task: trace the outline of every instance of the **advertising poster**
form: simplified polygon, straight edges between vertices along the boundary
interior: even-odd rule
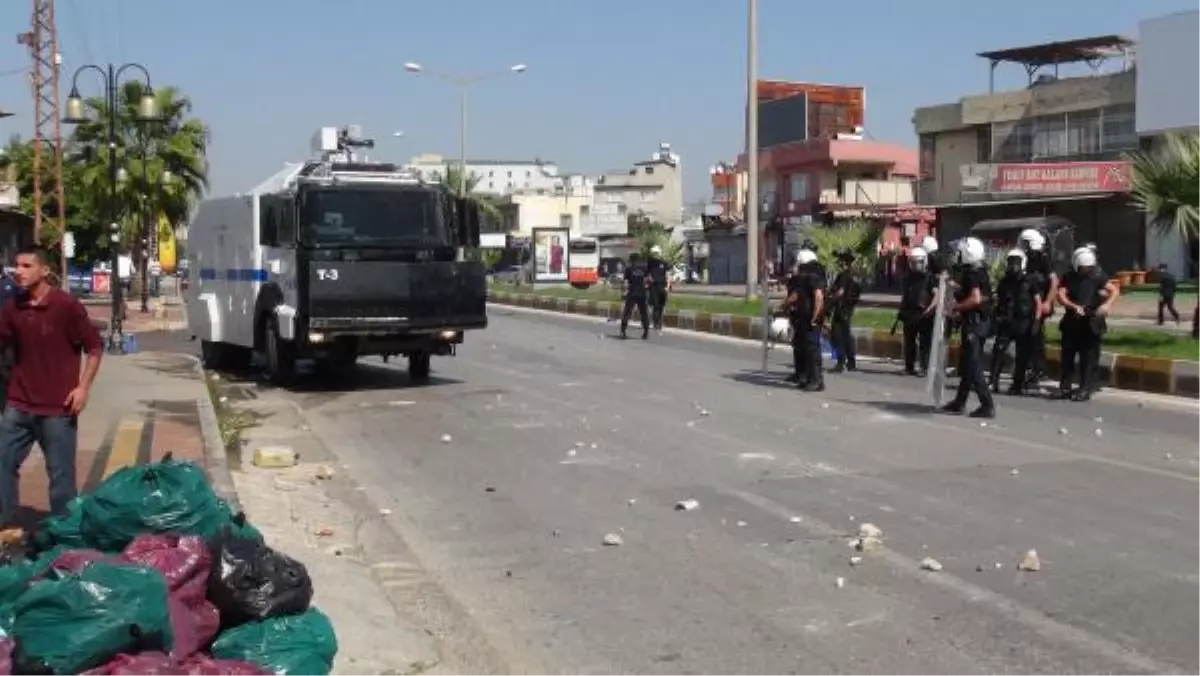
[[[563,228],[534,228],[533,233],[533,247],[534,269],[533,282],[538,283],[565,283],[569,281],[570,264],[569,259],[569,229]]]
[[[158,259],[161,265],[162,274],[170,275],[175,273],[177,265],[175,234],[170,222],[165,216],[160,216],[158,226]]]

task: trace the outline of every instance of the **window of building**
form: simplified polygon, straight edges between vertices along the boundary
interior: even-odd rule
[[[494,170],[489,170],[488,175],[490,177],[494,177]]]
[[[530,178],[532,176],[532,172],[528,170],[525,173],[526,178]]]
[[[791,175],[789,179],[789,200],[804,200],[809,197],[808,175],[803,173]]]
[[[654,174],[654,167],[650,166],[646,166],[645,169],[645,174],[650,175]]]
[[[580,215],[585,216],[590,215],[590,205],[580,205]]]
[[[513,177],[513,173],[512,171],[508,171],[507,174],[507,178],[511,178]]]
[[[617,203],[617,210],[618,214],[622,215],[626,215],[628,211],[627,206],[622,202]]]
[[[1034,130],[1032,122],[1029,118],[1014,122],[993,123],[991,132],[993,156],[997,162],[1027,162],[1033,153],[1033,144]]]
[[[1036,160],[1046,158],[1059,158],[1067,155],[1067,123],[1066,116],[1061,114],[1033,117],[1032,124],[1033,129],[1032,150],[1032,158]]]
[[[992,147],[991,143],[992,139],[991,130],[988,125],[980,125],[976,127],[976,161],[979,163],[990,163],[992,160]]]
[[[1138,137],[1136,132],[1134,104],[1123,104],[1105,107],[1101,112],[1101,149],[1105,153],[1135,149],[1138,147]]]
[[[936,152],[936,137],[932,134],[922,134],[919,138],[919,172],[922,177],[932,178],[935,172]]]
[[[562,228],[570,229],[572,226],[573,218],[571,214],[560,214],[559,225]]]

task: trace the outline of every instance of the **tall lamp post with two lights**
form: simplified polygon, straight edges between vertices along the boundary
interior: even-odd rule
[[[481,75],[459,74],[426,69],[420,63],[406,62],[403,67],[408,73],[419,74],[424,73],[447,81],[458,87],[460,96],[459,145],[459,197],[467,198],[467,97],[468,91],[473,85],[505,75],[524,73],[527,69],[526,64],[516,64],[505,70]],[[463,254],[463,249],[459,246],[459,259]]]
[[[72,87],[66,102],[66,114],[63,121],[69,124],[78,124],[90,122],[84,100],[80,95],[77,84],[78,78],[83,71],[92,70],[100,74],[104,81],[107,110],[107,137],[110,187],[108,208],[110,220],[110,287],[112,313],[107,340],[109,352],[119,353],[123,351],[123,336],[124,300],[119,276],[120,224],[120,209],[118,197],[119,171],[117,153],[118,146],[117,109],[120,103],[119,88],[122,76],[129,70],[139,71],[144,78],[145,86],[137,107],[137,121],[152,121],[158,119],[157,101],[154,95],[148,70],[140,64],[128,63],[120,66],[109,64],[105,67],[92,64],[83,65],[76,70],[72,78]]]

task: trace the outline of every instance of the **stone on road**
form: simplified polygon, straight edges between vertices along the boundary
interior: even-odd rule
[[[1001,396],[999,417],[983,429],[973,421],[931,414],[922,402],[924,381],[896,375],[897,366],[864,362],[859,373],[828,376],[824,394],[804,394],[785,384],[782,360],[768,378],[758,373],[756,346],[669,331],[648,341],[619,341],[604,322],[493,308],[487,332],[469,335],[457,357],[437,360],[429,383],[412,387],[401,366],[367,362],[327,391],[288,394],[309,425],[371,499],[396,511],[388,520],[417,558],[479,628],[508,671],[553,673],[1018,672],[1198,672],[1197,409],[1103,393],[1088,404]],[[1038,574],[1013,569],[1033,548],[1038,552]],[[683,517],[674,508],[684,498],[705,506]],[[1105,435],[1058,433],[1091,428],[1103,419]],[[941,572],[922,571],[921,561],[934,556]],[[606,547],[604,534],[617,535],[624,546]],[[321,520],[341,534],[348,524]],[[714,414],[697,422],[700,406]]]

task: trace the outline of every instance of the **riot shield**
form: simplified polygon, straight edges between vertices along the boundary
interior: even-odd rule
[[[946,328],[950,298],[947,272],[940,273],[937,293],[938,303],[934,318],[930,355],[926,381],[926,393],[933,406],[938,407],[943,404],[944,398],[949,343]]]

